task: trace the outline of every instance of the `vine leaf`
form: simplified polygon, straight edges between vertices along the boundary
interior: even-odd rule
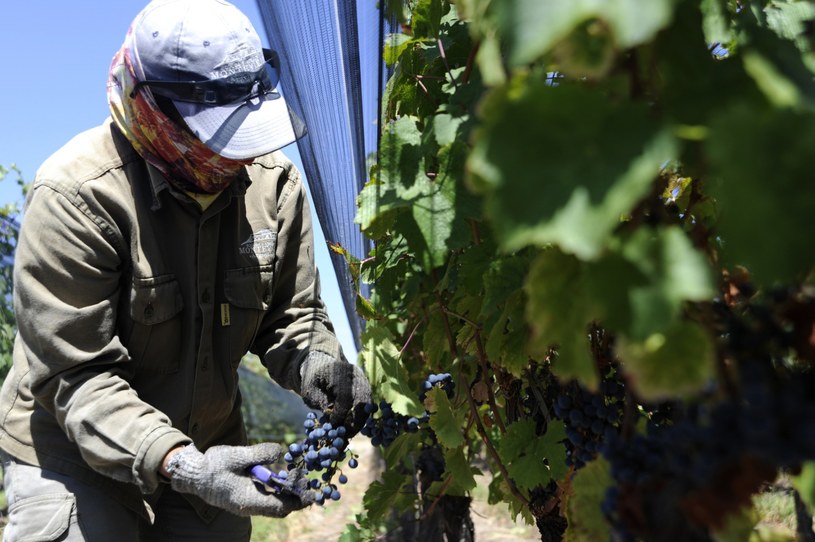
[[[443,4],[441,0],[419,0],[413,9],[411,24],[413,32],[417,37],[434,38],[438,37],[442,16],[444,13],[443,8],[449,8],[449,4],[445,3]]]
[[[525,299],[521,290],[516,290],[507,296],[500,316],[490,330],[486,341],[485,350],[490,361],[499,365],[517,377],[521,376],[529,364],[528,328],[524,319]]]
[[[780,37],[794,41],[802,51],[808,53],[811,49],[806,36],[807,27],[815,17],[815,5],[808,2],[792,2],[790,3],[774,3],[766,6],[765,10],[768,26]]]
[[[722,253],[727,265],[745,265],[760,283],[771,285],[774,281],[795,279],[815,265],[815,253],[812,248],[810,232],[815,231],[815,215],[810,207],[815,198],[810,151],[815,145],[815,114],[803,111],[758,109],[739,104],[723,112],[712,126],[707,146],[713,172],[718,178],[711,191],[720,204],[719,230],[725,241]]]
[[[465,441],[462,431],[462,427],[467,411],[462,409],[454,410],[445,391],[438,387],[434,387],[427,394],[429,409],[431,413],[430,424],[442,446],[449,449],[454,449],[463,445]]]
[[[368,514],[368,519],[374,521],[385,517],[395,509],[402,509],[413,502],[416,495],[402,488],[410,488],[412,481],[410,476],[394,470],[387,470],[382,473],[381,478],[372,482],[363,497],[363,504]]]
[[[398,466],[403,458],[420,447],[421,437],[420,433],[408,433],[406,432],[401,434],[388,446],[384,450],[384,457],[385,461],[388,466]]]
[[[757,87],[762,90],[770,101],[780,107],[805,105],[811,109],[815,104],[815,83],[812,70],[807,66],[796,44],[792,41],[781,37],[776,32],[753,23],[746,25],[747,38],[742,57],[747,73],[752,76]],[[783,31],[783,20],[791,20],[787,17],[778,17],[774,19],[779,26],[779,30]]]
[[[561,479],[567,472],[565,450],[562,441],[566,439],[565,428],[561,421],[553,421],[548,424],[545,435],[541,436],[536,434],[534,421],[530,419],[525,419],[509,425],[500,442],[499,453],[514,483],[521,489],[530,490],[536,487],[545,485],[552,479]]]
[[[645,340],[652,335],[670,327],[680,316],[683,302],[688,301],[700,301],[708,299],[714,295],[714,290],[710,268],[703,255],[695,249],[685,234],[677,227],[673,226],[656,230],[641,228],[625,242],[621,250],[622,255],[637,268],[647,282],[637,285],[630,285],[629,294],[632,317],[631,325],[626,329],[620,329],[630,338],[637,341]],[[608,282],[601,276],[595,276],[603,283],[596,285],[598,291]]]
[[[605,499],[606,489],[613,483],[608,462],[601,457],[588,463],[576,472],[572,480],[570,491],[565,504],[565,514],[568,524],[564,537],[564,542],[591,542],[609,539],[609,527],[602,511],[602,504]]]
[[[651,0],[644,2],[636,0],[517,0],[513,2],[493,2],[504,33],[510,40],[510,60],[517,65],[533,61],[548,51],[551,46],[565,37],[576,27],[588,20],[601,19],[611,28],[616,41],[623,49],[647,42],[662,28],[671,21],[676,0]]]
[[[631,311],[627,293],[630,289],[644,283],[645,279],[636,267],[617,255],[612,254],[596,263],[583,262],[556,249],[551,249],[541,253],[531,266],[524,288],[528,299],[526,306],[526,320],[531,330],[529,345],[530,355],[543,360],[553,346],[557,346],[558,356],[551,369],[562,379],[576,378],[592,390],[597,385],[597,377],[589,345],[587,330],[590,323],[598,320],[607,322],[612,328],[625,329],[630,326]],[[608,288],[608,284],[615,284],[615,288]]]
[[[649,338],[641,342],[631,341],[623,336],[618,338],[617,353],[624,363],[625,372],[630,378],[632,384],[645,400],[657,400],[670,397],[681,397],[697,392],[712,380],[715,375],[716,348],[710,335],[700,326],[692,322],[677,321],[664,331],[652,334]]]
[[[475,476],[481,474],[480,470],[472,466],[464,453],[463,447],[447,450],[444,455],[445,457],[445,468],[447,475],[451,476],[452,480],[448,486],[446,492],[448,494],[461,496],[465,494],[476,487]]]
[[[410,415],[419,416],[424,413],[424,409],[419,402],[415,392],[407,384],[409,380],[406,370],[401,364],[399,350],[393,342],[393,338],[389,330],[380,326],[368,324],[362,338],[364,347],[361,353],[363,367],[372,386],[376,387],[382,399],[390,403],[395,412]]]
[[[434,140],[423,144],[416,117],[404,116],[386,126],[381,142],[379,178],[366,184],[359,197],[356,221],[365,233],[374,238],[383,237],[391,226],[403,235],[413,253],[427,270],[441,266],[449,256],[451,250],[465,245],[469,238],[465,218],[476,214],[474,200],[457,180],[461,176],[468,150],[466,145],[458,141],[439,147]],[[441,119],[437,136],[445,142],[450,136],[449,130],[457,131],[458,125],[451,127],[452,119]]]
[[[625,242],[619,252],[639,271],[645,282],[635,285],[629,283],[626,295],[631,306],[631,321],[629,326],[618,326],[619,332],[617,354],[624,361],[626,373],[631,376],[639,392],[647,399],[656,399],[672,395],[681,396],[697,391],[714,377],[715,349],[712,337],[698,325],[681,319],[683,306],[686,301],[702,301],[710,298],[715,294],[709,265],[702,254],[694,248],[684,233],[677,227],[668,227],[655,230],[641,229]],[[612,312],[614,305],[608,305],[606,312]]]
[[[808,504],[810,508],[815,508],[815,461],[809,461],[804,464],[800,473],[793,477],[793,483],[803,500]]]
[[[492,219],[503,250],[511,251],[530,244],[542,246],[555,242],[565,251],[587,260],[599,258],[619,220],[647,193],[660,168],[677,153],[675,139],[661,130],[644,105],[629,103],[611,103],[603,93],[585,88],[550,87],[545,81],[531,78],[516,81],[489,94],[482,109],[483,125],[476,133],[475,145],[467,163],[468,180],[474,188],[485,193],[487,215]],[[533,153],[527,145],[517,145],[520,140],[535,141]]]
[[[727,43],[731,37],[731,26],[727,11],[727,7],[726,0],[701,0],[700,7],[703,17],[703,23],[704,35],[707,43]]]
[[[756,532],[756,526],[762,518],[760,514],[753,505],[742,508],[736,512],[728,515],[724,521],[724,525],[718,530],[711,533],[713,542],[740,542],[746,540],[750,540]]]

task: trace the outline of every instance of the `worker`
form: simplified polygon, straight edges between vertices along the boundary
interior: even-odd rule
[[[321,299],[307,192],[299,172],[280,150],[303,134],[303,124],[291,112],[279,90],[280,66],[277,54],[265,48],[246,15],[223,0],[153,0],[136,16],[111,64],[108,83],[110,119],[78,135],[43,163],[27,196],[14,267],[14,305],[18,326],[12,368],[0,392],[0,441],[9,514],[3,540],[133,541],[190,540],[250,540],[252,515],[282,517],[311,504],[310,491],[267,492],[248,474],[252,466],[276,464],[285,450],[281,443],[249,444],[241,413],[238,368],[246,353],[255,353],[277,383],[299,394],[308,406],[323,412],[353,435],[363,424],[371,387],[359,367],[345,358]]]

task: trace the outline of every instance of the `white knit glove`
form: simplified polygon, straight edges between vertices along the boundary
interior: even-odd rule
[[[240,516],[261,515],[275,517],[284,517],[294,511],[304,508],[313,502],[313,494],[304,487],[307,481],[303,478],[301,486],[293,485],[290,491],[271,493],[261,490],[250,475],[250,469],[256,465],[265,465],[275,463],[281,455],[281,446],[272,442],[248,446],[215,446],[202,453],[191,443],[170,458],[167,465],[171,486],[177,492],[196,495],[209,504]]]

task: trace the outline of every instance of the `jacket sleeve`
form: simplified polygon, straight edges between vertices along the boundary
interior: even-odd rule
[[[272,377],[283,387],[300,392],[300,366],[310,351],[319,351],[335,358],[342,358],[343,354],[320,294],[319,274],[315,262],[311,213],[305,187],[297,169],[289,163],[285,174],[281,177],[277,200],[278,238],[276,253],[274,288],[270,310],[263,318],[253,352],[258,354]]]
[[[174,445],[191,441],[183,433],[171,427],[168,417],[139,399],[129,383],[133,371],[127,351],[117,335],[117,311],[120,295],[121,274],[129,251],[120,234],[94,214],[78,196],[72,198],[40,183],[30,194],[16,252],[14,275],[15,284],[14,301],[23,353],[29,366],[32,392],[37,402],[54,416],[67,437],[77,445],[84,459],[94,470],[118,480],[137,484],[144,493],[153,491],[158,484],[157,470],[164,454]]]

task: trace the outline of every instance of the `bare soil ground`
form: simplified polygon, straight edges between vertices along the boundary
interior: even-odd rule
[[[362,497],[369,484],[381,475],[374,449],[365,437],[352,440],[351,447],[360,457],[358,469],[343,469],[349,479],[348,483],[341,487],[342,497],[340,501],[327,503],[323,506],[313,506],[306,510],[295,513],[283,520],[255,519],[252,542],[336,542],[348,524],[355,524],[355,515],[362,511]],[[539,540],[537,527],[512,521],[505,507],[488,505],[486,499],[489,479],[482,479],[473,494],[472,518],[475,524],[475,542],[514,542]]]

